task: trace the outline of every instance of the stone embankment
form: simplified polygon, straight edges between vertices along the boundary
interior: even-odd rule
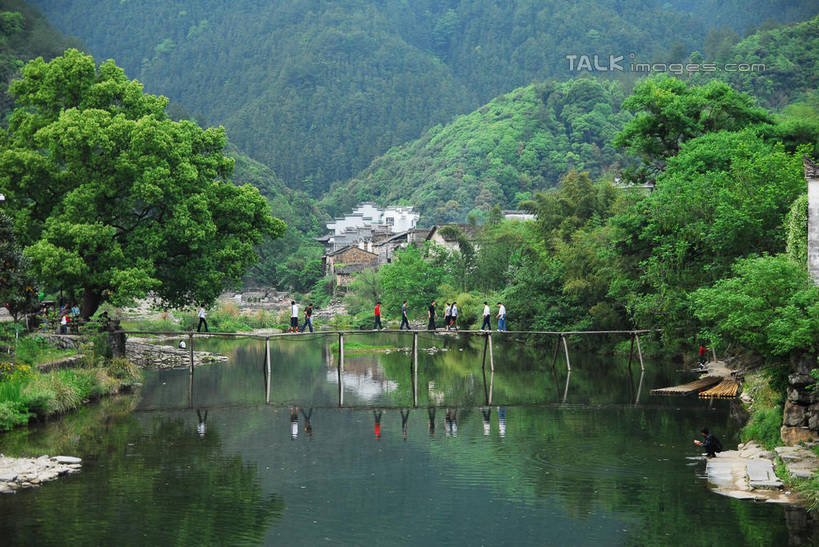
[[[819,459],[814,452],[803,447],[778,447],[773,451],[769,451],[752,442],[739,445],[737,450],[724,451],[707,461],[706,470],[708,481],[714,492],[738,499],[749,499],[775,503],[798,504],[802,501],[795,493],[783,490],[783,484],[774,471],[777,455],[793,478],[809,478],[819,467]]]
[[[18,458],[6,457],[0,454],[0,494],[14,493],[21,488],[37,487],[42,483],[56,479],[61,476],[81,471],[81,459],[69,456],[56,456],[50,457],[46,455],[35,458]]]
[[[141,367],[172,368],[186,367],[190,365],[190,350],[168,345],[159,345],[132,338],[126,340],[126,348],[125,355],[128,360]],[[198,366],[227,360],[227,356],[204,351],[193,351],[194,366]]]

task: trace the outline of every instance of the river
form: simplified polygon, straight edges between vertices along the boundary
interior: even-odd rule
[[[0,497],[0,536],[11,545],[209,544],[330,545],[747,545],[810,544],[816,533],[801,510],[731,499],[709,492],[703,475],[705,465],[692,441],[706,425],[729,447],[736,447],[740,424],[734,402],[652,397],[648,390],[692,379],[675,363],[646,360],[646,374],[625,359],[575,352],[570,376],[562,357],[553,371],[551,347],[536,349],[508,335],[494,342],[494,373],[481,367],[482,339],[420,335],[421,348],[436,347],[436,352],[420,351],[416,391],[408,352],[347,354],[341,379],[343,406],[339,407],[339,378],[332,338],[292,337],[271,342],[270,404],[265,404],[264,343],[246,340],[207,340],[196,348],[226,353],[229,362],[197,368],[192,380],[187,370],[147,371],[144,384],[135,394],[107,399],[65,417],[0,436],[0,452],[9,455],[69,454],[83,458],[83,471],[36,488]],[[370,344],[410,346],[409,335],[347,337]]]

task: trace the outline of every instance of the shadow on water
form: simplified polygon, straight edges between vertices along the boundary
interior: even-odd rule
[[[738,426],[727,400],[710,407],[699,400],[651,398],[650,389],[686,380],[672,363],[646,362],[646,370],[628,366],[627,359],[579,353],[571,354],[571,373],[563,359],[553,359],[552,348],[534,349],[508,337],[495,341],[493,367],[484,363],[482,339],[421,335],[417,368],[411,351],[372,352],[367,347],[381,344],[411,349],[411,336],[386,334],[355,339],[340,366],[332,339],[289,338],[270,342],[271,360],[268,377],[264,341],[204,341],[196,347],[229,354],[228,363],[197,368],[192,377],[186,369],[148,372],[142,392],[123,407],[102,408],[83,426],[70,426],[73,416],[22,435],[0,439],[0,451],[55,450],[82,455],[86,463],[82,473],[0,504],[11,517],[0,517],[0,532],[23,544],[45,536],[45,543],[59,543],[59,533],[93,543],[110,543],[120,529],[146,543],[317,543],[366,544],[378,514],[378,544],[450,543],[588,545],[611,544],[713,544],[717,537],[747,544],[785,544],[814,537],[814,523],[800,510],[736,501],[710,493],[700,478],[702,462],[691,464],[693,434],[708,423],[729,445],[738,441]],[[64,530],[40,516],[53,512],[68,527]]]

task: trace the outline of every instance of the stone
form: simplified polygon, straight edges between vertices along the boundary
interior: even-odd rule
[[[748,460],[746,467],[750,488],[780,488],[783,484],[776,476],[771,462],[767,460]]]
[[[13,482],[17,479],[18,475],[18,473],[10,471],[3,471],[5,472],[0,472],[0,482]]]
[[[800,442],[808,442],[816,440],[816,434],[806,427],[794,427],[782,426],[780,430],[780,436],[783,442],[787,445],[794,445]]]
[[[61,464],[78,464],[82,462],[82,459],[80,458],[69,456],[56,456],[51,459]]]
[[[783,424],[786,426],[800,426],[804,424],[806,420],[806,409],[804,406],[794,403],[789,400],[785,402],[783,414]]]
[[[816,402],[816,396],[813,390],[802,389],[795,387],[791,387],[787,389],[787,397],[788,401],[809,405]]]
[[[788,381],[791,386],[807,386],[816,383],[816,379],[808,374],[794,373],[788,376]]]

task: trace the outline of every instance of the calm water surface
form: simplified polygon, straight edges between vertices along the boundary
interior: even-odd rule
[[[150,371],[138,394],[110,399],[54,422],[0,436],[0,452],[11,455],[68,453],[84,458],[83,472],[0,500],[0,536],[4,544],[75,545],[146,544],[392,545],[396,544],[525,545],[810,545],[815,533],[802,512],[772,505],[736,501],[709,492],[703,479],[704,465],[691,441],[708,424],[728,446],[736,446],[739,422],[730,403],[650,397],[649,390],[693,378],[673,364],[648,361],[642,380],[638,364],[629,371],[626,359],[573,355],[571,376],[561,358],[553,372],[551,347],[536,351],[510,338],[495,343],[495,374],[481,369],[482,341],[421,335],[421,345],[446,350],[420,354],[416,393],[408,352],[347,354],[341,379],[343,406],[339,408],[339,378],[332,344],[336,339],[292,338],[272,344],[270,404],[265,404],[264,344],[254,341],[197,341],[197,347],[229,354],[229,362],[197,369],[192,382],[187,370]],[[374,344],[410,346],[411,336],[385,335],[354,340]]]

